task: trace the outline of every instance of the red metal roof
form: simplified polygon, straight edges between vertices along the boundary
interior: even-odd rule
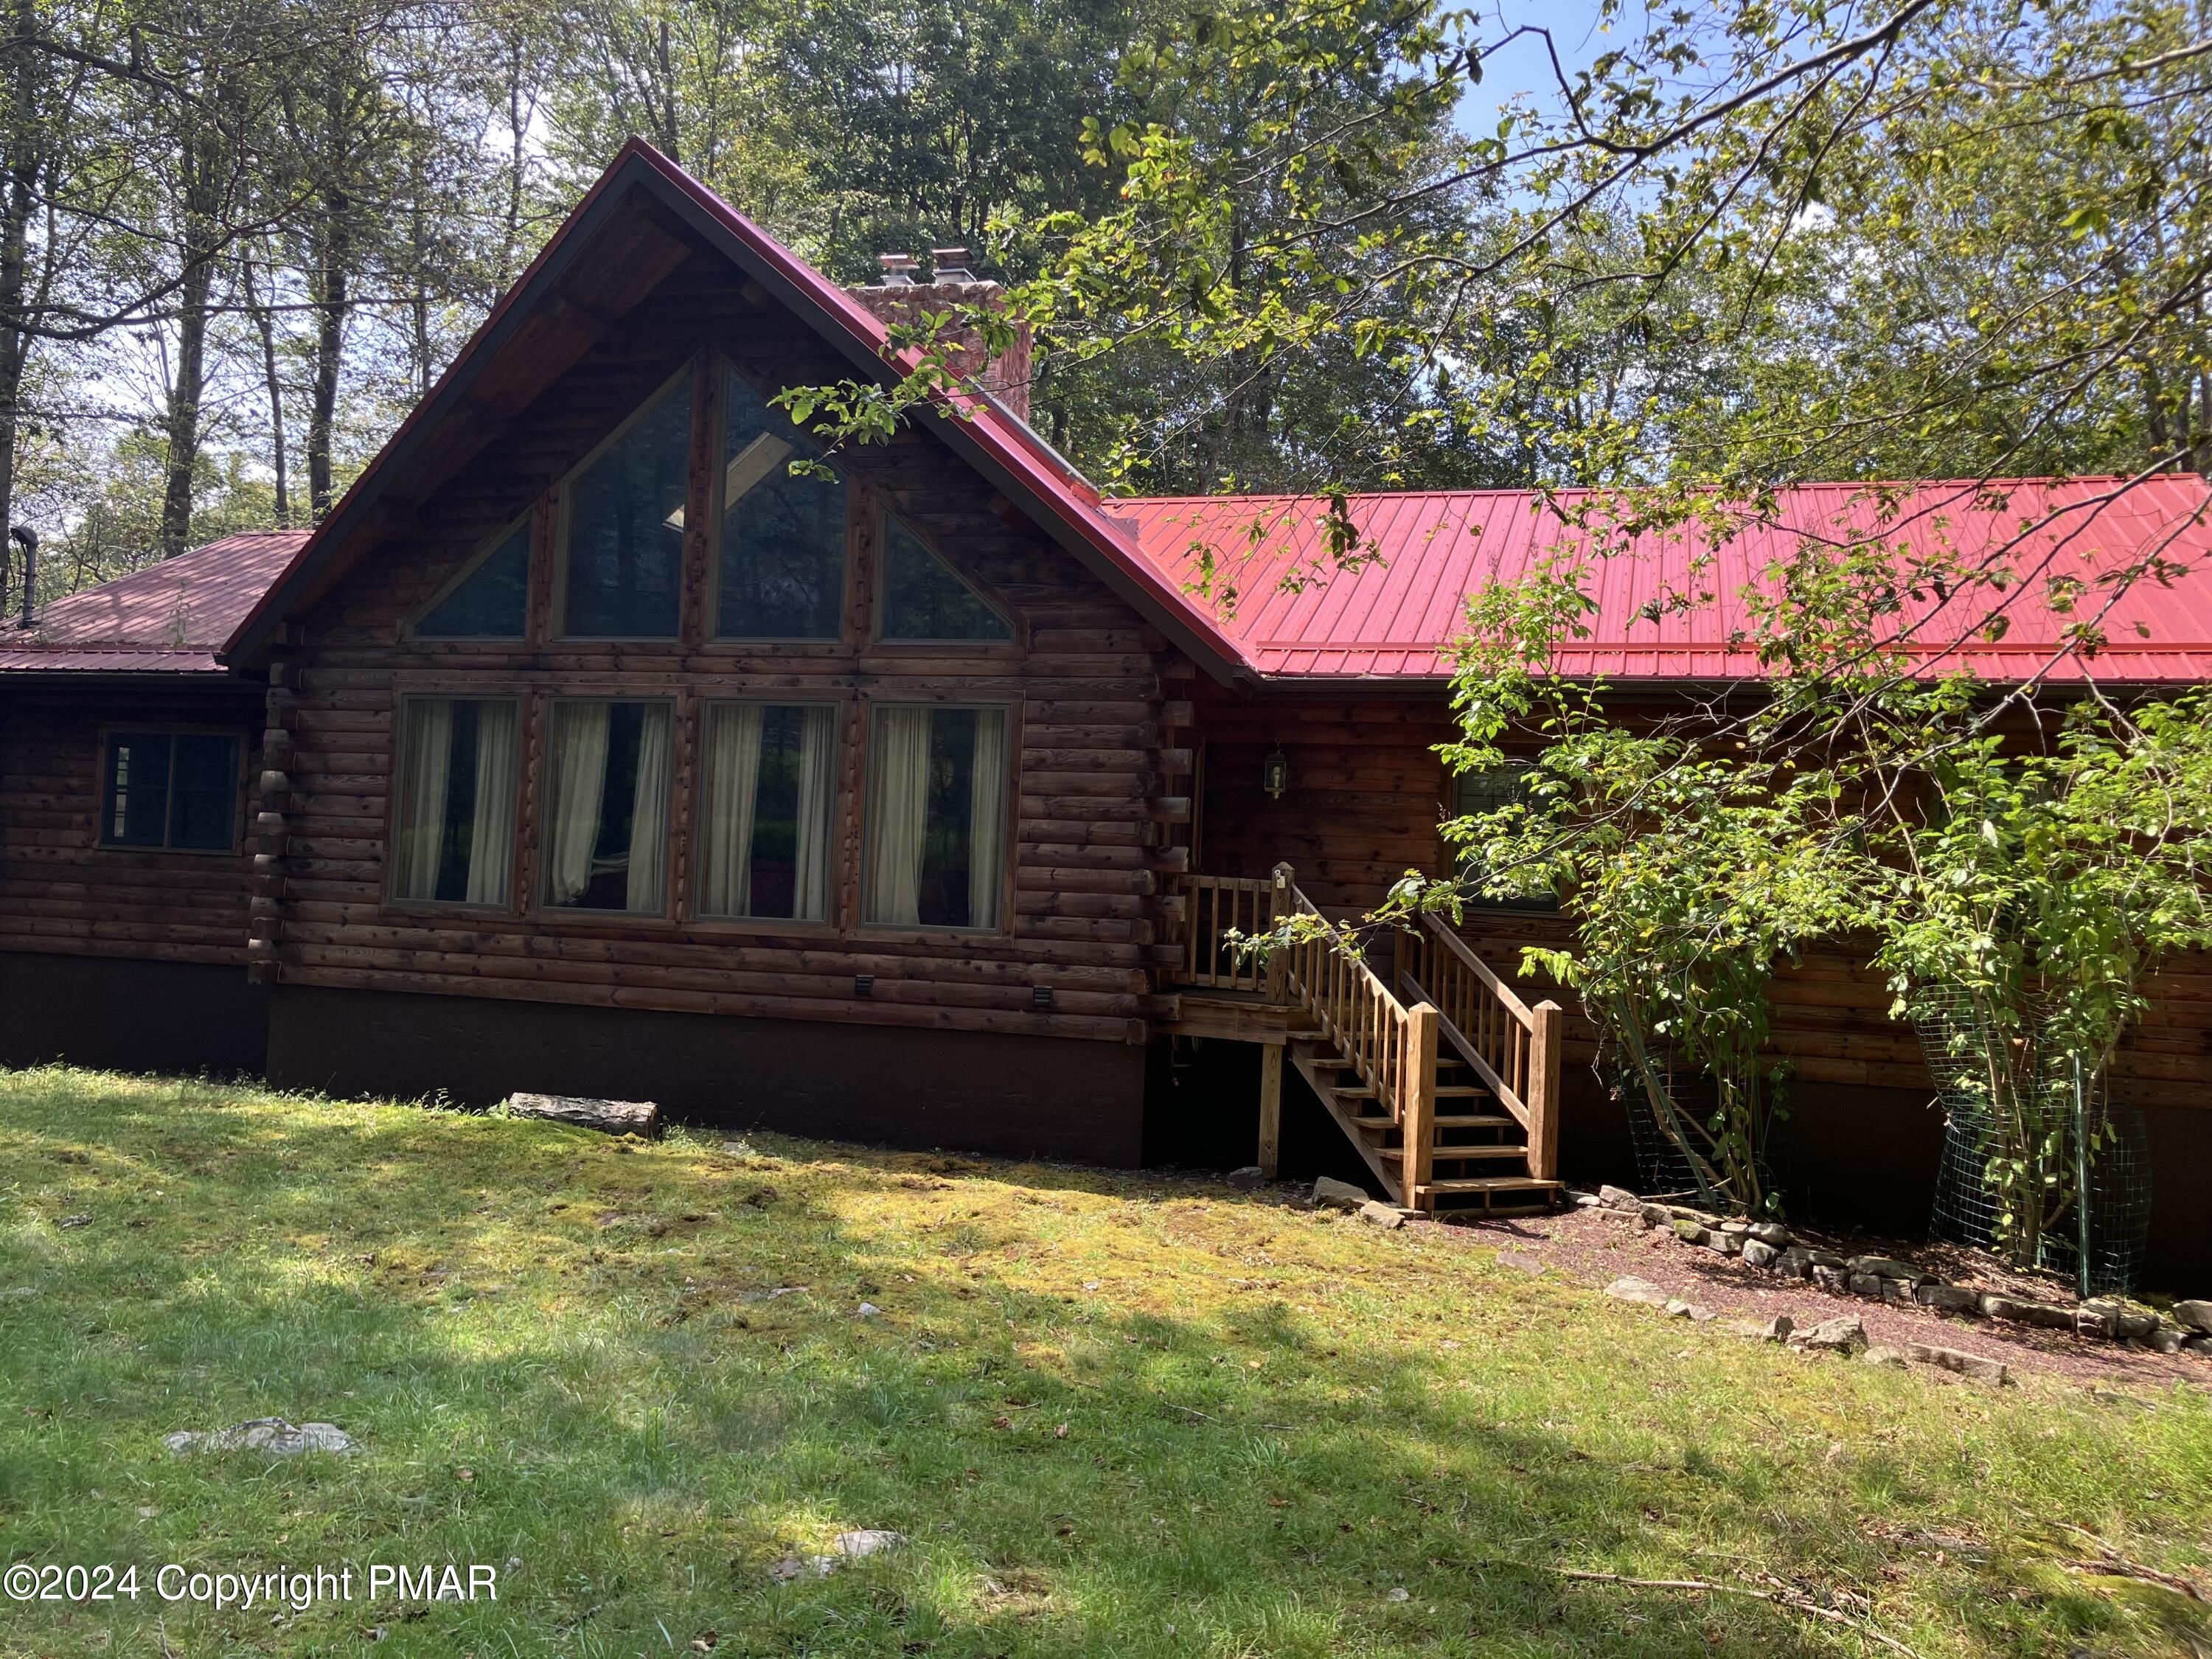
[[[228,537],[93,588],[58,599],[39,609],[33,629],[0,629],[0,672],[153,672],[222,673],[216,652],[270,587],[308,537],[304,530],[240,533]]]
[[[1595,565],[1590,635],[1558,653],[1555,667],[1570,675],[1666,680],[1727,680],[1759,676],[1760,665],[1739,635],[1746,626],[1745,594],[1772,564],[1804,547],[1879,539],[1904,556],[1993,555],[2017,538],[2008,561],[2032,579],[2001,601],[1985,587],[1917,608],[1928,672],[1964,665],[1989,678],[2014,682],[2045,669],[2067,624],[2090,619],[2110,595],[2095,577],[2154,554],[2191,570],[2170,585],[2141,580],[2122,593],[2099,623],[2109,641],[2086,671],[2108,682],[2202,682],[2212,677],[2212,488],[2197,475],[2163,475],[2134,484],[2107,479],[1924,484],[1900,495],[1868,484],[1808,484],[1784,493],[1774,513],[1716,547],[1698,532],[1647,534]],[[1198,585],[1205,554],[1214,564],[1209,589],[1218,623],[1263,675],[1300,679],[1433,678],[1446,675],[1469,597],[1490,584],[1523,576],[1545,556],[1587,544],[1562,516],[1588,497],[1562,495],[1556,512],[1529,491],[1365,495],[1351,498],[1352,516],[1374,562],[1338,569],[1322,533],[1327,502],[1312,497],[1176,497],[1110,501],[1106,507],[1133,526],[1144,555],[1181,586]],[[2044,581],[2062,574],[2093,584],[2069,617],[2053,611]],[[1647,614],[1667,593],[1710,593],[1713,603]],[[1976,637],[2000,602],[2008,627],[1998,642]],[[2081,678],[2086,665],[2069,658],[2050,672]]]

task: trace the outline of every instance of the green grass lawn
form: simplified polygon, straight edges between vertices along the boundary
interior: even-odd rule
[[[0,1075],[0,1561],[198,1565],[210,1570],[453,1561],[500,1565],[498,1602],[323,1605],[299,1614],[137,1602],[0,1604],[0,1654],[690,1654],[940,1655],[1878,1654],[1874,1631],[1921,1655],[2212,1652],[2181,1594],[2068,1567],[2101,1549],[2168,1572],[2200,1572],[2212,1554],[2212,1408],[2195,1389],[2137,1401],[2033,1377],[2004,1391],[1750,1343],[1498,1265],[1480,1235],[1376,1230],[1188,1182],[786,1141],[680,1133],[647,1146],[506,1119],[46,1069]],[[172,1455],[162,1435],[270,1414],[333,1421],[367,1443],[359,1458]],[[858,1528],[896,1528],[911,1545],[822,1577],[780,1582],[772,1569]],[[1746,1597],[1571,1581],[1569,1568],[1800,1594],[1843,1613],[1840,1625]]]

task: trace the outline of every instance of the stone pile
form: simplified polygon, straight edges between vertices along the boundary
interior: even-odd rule
[[[2075,1304],[2045,1303],[1990,1293],[1949,1283],[1911,1262],[1874,1255],[1847,1256],[1799,1243],[1781,1223],[1723,1219],[1678,1205],[1648,1202],[1620,1188],[1608,1186],[1599,1190],[1599,1206],[1634,1215],[1644,1230],[1668,1229],[1685,1244],[1739,1258],[1746,1266],[1782,1278],[1807,1281],[1832,1294],[2075,1333],[2081,1338],[2139,1344],[2168,1354],[2185,1352],[2212,1358],[2212,1300],[2179,1301],[2166,1317],[2110,1297]]]

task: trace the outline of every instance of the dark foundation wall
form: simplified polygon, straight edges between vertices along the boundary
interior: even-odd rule
[[[1073,1039],[562,1006],[489,998],[280,986],[272,1001],[268,1071],[272,1084],[345,1095],[413,1098],[439,1092],[463,1105],[487,1106],[517,1091],[653,1099],[678,1116],[738,1127],[756,1124],[790,1133],[919,1147],[947,1147],[1010,1156],[1044,1156],[1133,1167],[1141,1158],[1145,1055],[1142,1048]]]
[[[248,983],[243,966],[0,951],[0,1065],[20,1066],[62,1060],[88,1066],[131,1072],[258,1073],[263,1066],[268,1032],[269,993]]]

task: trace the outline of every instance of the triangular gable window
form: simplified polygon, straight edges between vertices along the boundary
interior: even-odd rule
[[[881,637],[889,641],[1011,641],[1012,625],[911,531],[892,517],[884,520],[884,592]]]
[[[520,639],[525,633],[530,547],[530,520],[526,517],[503,537],[416,623],[412,631],[417,637],[454,639]]]
[[[693,378],[688,370],[676,378],[568,479],[563,493],[565,571],[562,633],[571,638],[674,638],[678,629],[683,559],[683,511],[688,489]]]

